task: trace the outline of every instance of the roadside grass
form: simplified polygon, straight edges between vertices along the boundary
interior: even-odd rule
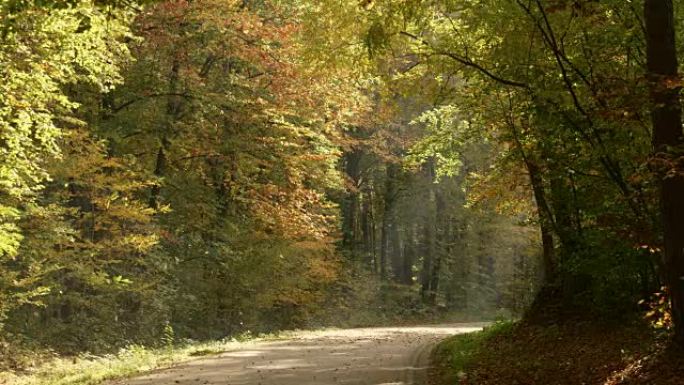
[[[36,367],[18,373],[6,372],[0,372],[0,384],[5,385],[94,385],[109,380],[123,379],[146,371],[169,367],[179,363],[206,356],[219,354],[228,351],[259,341],[283,339],[297,335],[297,331],[288,331],[279,333],[254,336],[247,334],[227,340],[207,342],[196,342],[190,341],[161,348],[148,348],[138,345],[134,345],[122,350],[116,354],[102,356],[82,355],[74,357],[62,357],[51,359]]]
[[[486,327],[481,331],[456,335],[449,338],[439,343],[433,352],[433,360],[437,363],[434,374],[437,378],[440,384],[455,384],[466,377],[466,372],[478,355],[482,354],[481,349],[486,341],[493,338],[510,332],[515,324],[511,321],[498,321],[493,324]]]

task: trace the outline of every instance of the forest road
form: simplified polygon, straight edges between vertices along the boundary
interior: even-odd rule
[[[437,342],[450,335],[481,330],[485,323],[455,324],[408,327],[367,328],[302,332],[287,340],[250,343],[243,348],[188,362],[172,368],[151,372],[142,376],[115,382],[118,385],[202,385],[206,384],[229,385],[331,385],[335,384],[362,385],[421,385],[426,383],[430,352]]]

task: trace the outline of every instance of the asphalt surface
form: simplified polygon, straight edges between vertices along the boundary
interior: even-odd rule
[[[483,323],[436,325],[407,327],[349,329],[312,332],[303,332],[287,340],[253,343],[238,349],[210,357],[194,360],[169,369],[154,371],[138,377],[116,382],[117,385],[201,385],[207,384],[228,385],[331,385],[335,384],[362,385],[402,385],[426,383],[430,352],[436,343],[450,335],[481,330]]]

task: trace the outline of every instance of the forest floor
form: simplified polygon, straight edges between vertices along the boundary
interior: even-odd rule
[[[664,336],[656,334],[646,323],[639,320],[625,321],[602,321],[577,317],[555,322],[522,321],[518,323],[498,323],[481,332],[449,338],[441,343],[434,351],[435,369],[432,382],[441,385],[646,385],[681,385],[684,381],[684,351],[669,347]]]

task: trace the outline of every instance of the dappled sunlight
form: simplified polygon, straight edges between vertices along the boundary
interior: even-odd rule
[[[196,360],[171,369],[128,380],[121,383],[131,385],[162,385],[172,381],[179,384],[206,384],[255,385],[320,385],[333,384],[368,385],[396,385],[421,384],[427,369],[427,354],[435,343],[448,335],[482,329],[480,324],[462,324],[399,328],[371,328],[300,332],[292,340],[257,343],[245,348],[223,353],[216,357]]]
[[[265,352],[261,351],[234,351],[236,352],[224,353],[220,355],[223,357],[252,357],[261,355]]]

